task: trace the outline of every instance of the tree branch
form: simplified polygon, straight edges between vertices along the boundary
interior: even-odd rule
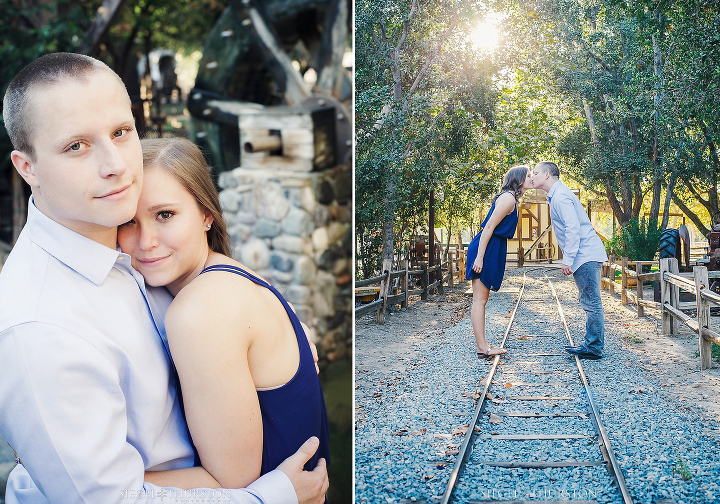
[[[673,192],[672,196],[672,200],[681,210],[696,226],[703,236],[707,237],[710,231],[704,224],[700,218],[691,210],[687,207],[683,201]]]
[[[578,38],[582,42],[583,47],[590,57],[591,57],[601,65],[611,76],[616,82],[620,83],[619,79],[608,65],[600,58],[596,55],[594,53],[591,49],[587,42],[581,37]]]
[[[444,42],[452,33],[459,20],[459,16],[456,16],[450,26],[442,36],[435,49],[428,57],[426,61],[412,85],[406,94],[407,98],[415,91],[434,59],[439,53]]]

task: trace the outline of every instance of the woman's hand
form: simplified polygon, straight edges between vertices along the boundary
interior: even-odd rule
[[[475,261],[472,267],[472,270],[476,273],[481,273],[483,266],[483,259],[478,253],[478,256]]]

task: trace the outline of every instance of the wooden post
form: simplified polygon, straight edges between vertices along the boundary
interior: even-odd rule
[[[421,290],[422,288],[421,296],[421,300],[428,300],[428,284],[429,286],[428,278],[428,274],[427,270],[428,266],[426,262],[421,262],[421,268],[422,272],[421,275]]]
[[[602,263],[601,268],[601,290],[604,290],[606,287],[605,283],[606,285],[605,279],[606,281],[608,267],[606,263]]]
[[[438,266],[438,273],[436,277],[435,276],[436,281],[440,281],[437,288],[437,292],[440,294],[444,294],[444,284],[443,267],[443,263],[441,259]]]
[[[381,281],[380,287],[379,298],[383,300],[380,308],[377,314],[377,322],[384,325],[384,315],[387,304],[387,299],[390,281],[389,273],[392,271],[392,260],[384,260],[383,262],[382,269],[383,273],[387,275],[384,280]]]
[[[448,283],[449,288],[453,288],[454,286],[455,264],[455,255],[454,251],[450,251],[449,254],[448,269],[449,267],[449,285]]]
[[[628,258],[623,256],[621,260],[622,270],[621,283],[622,287],[621,292],[621,304],[626,305],[628,304],[627,297],[627,276]]]
[[[680,287],[670,284],[670,304],[675,308],[679,308],[679,301]],[[670,273],[673,274],[679,274],[679,263],[677,259],[671,258],[669,263]],[[678,334],[679,325],[676,321],[671,326],[673,331],[669,334]]]
[[[406,258],[403,263],[404,271],[405,269],[405,274],[401,278],[401,287],[404,293],[403,301],[402,299],[401,304],[401,308],[408,308],[408,302],[409,296],[408,292],[409,288],[409,268],[410,266],[408,258]]]
[[[710,303],[702,297],[701,293],[703,289],[708,288],[709,284],[707,268],[695,266],[693,270],[696,290],[697,316],[700,360],[701,370],[712,368],[711,352],[712,342],[703,338],[703,329],[709,328],[710,322]]]
[[[518,253],[517,251],[518,257],[518,267],[523,267],[524,263],[524,250],[521,244],[518,248]]]
[[[637,306],[637,317],[644,317],[644,307],[641,303],[643,300],[643,283],[639,276],[642,272],[642,264],[639,260],[636,264],[636,274],[638,275],[637,280],[636,288]]]
[[[434,222],[435,218],[434,197],[434,190],[430,190],[429,197],[429,208],[428,227],[429,231],[428,240],[428,266],[431,267],[435,265],[435,233]],[[433,282],[437,277],[433,272],[430,277],[429,282]]]
[[[615,271],[614,267],[615,261],[615,256],[611,255],[609,258],[608,276],[610,280],[609,287],[609,291],[611,295],[614,294],[614,290],[615,284],[614,280],[615,278]]]
[[[662,326],[663,334],[669,335],[676,334],[676,325],[673,317],[671,313],[664,308],[666,303],[673,307],[677,308],[679,295],[678,288],[669,282],[665,281],[664,276],[665,272],[676,274],[678,273],[678,264],[676,258],[662,258],[660,262],[661,303],[662,315]]]
[[[672,330],[673,322],[672,314],[665,310],[665,302],[670,300],[670,284],[664,280],[664,273],[669,271],[669,258],[661,258],[659,268],[660,279],[661,299],[660,301],[661,305],[661,310],[662,330],[663,334],[670,334]]]

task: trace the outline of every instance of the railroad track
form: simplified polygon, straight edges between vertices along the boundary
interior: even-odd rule
[[[484,485],[482,472],[504,468],[514,472],[503,479],[528,477],[527,471],[553,470],[556,479],[562,478],[558,471],[594,471],[588,477],[597,479],[599,474],[609,479],[618,493],[616,501],[632,503],[622,472],[615,457],[580,360],[565,353],[563,346],[576,344],[571,336],[555,287],[547,276],[540,279],[525,276],[500,346],[508,348],[512,356],[501,365],[500,355],[494,358],[475,409],[462,442],[441,503],[457,502],[473,502],[466,497]],[[527,288],[528,294],[521,309],[524,314],[542,313],[548,323],[548,330],[529,335],[523,332],[522,326],[513,326]],[[555,490],[545,495],[532,495],[533,499],[581,503],[595,502],[592,491],[565,493]],[[510,492],[496,494],[485,489],[481,502],[512,502],[516,504],[527,502]],[[525,284],[542,282],[540,289]],[[585,457],[575,457],[579,450]]]

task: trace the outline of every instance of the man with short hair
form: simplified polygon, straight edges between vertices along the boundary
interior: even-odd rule
[[[600,293],[601,271],[602,263],[608,259],[603,243],[595,231],[580,201],[559,179],[559,167],[554,163],[545,161],[537,164],[532,175],[533,188],[546,190],[550,208],[550,215],[553,227],[559,246],[563,253],[562,271],[566,276],[572,273],[579,292],[579,300],[586,313],[586,333],[584,343],[574,346],[564,347],[568,353],[587,359],[599,359],[603,357],[604,339],[604,315]]]
[[[7,479],[6,504],[170,502],[201,501],[268,504],[321,503],[327,488],[327,475],[323,459],[312,473],[301,469],[317,448],[317,440],[310,440],[276,470],[264,475],[246,489],[222,489],[202,467],[194,467],[194,452],[183,416],[177,379],[164,335],[163,315],[172,298],[165,289],[147,289],[141,275],[131,267],[130,257],[116,249],[117,226],[134,217],[143,179],[142,152],[126,90],[119,77],[101,62],[83,55],[61,53],[46,55],[25,67],[10,84],[4,99],[4,122],[15,148],[10,159],[32,190],[27,223],[0,274],[0,432],[22,459]],[[161,487],[143,481],[147,470],[165,478]],[[197,490],[183,493],[180,488]]]

